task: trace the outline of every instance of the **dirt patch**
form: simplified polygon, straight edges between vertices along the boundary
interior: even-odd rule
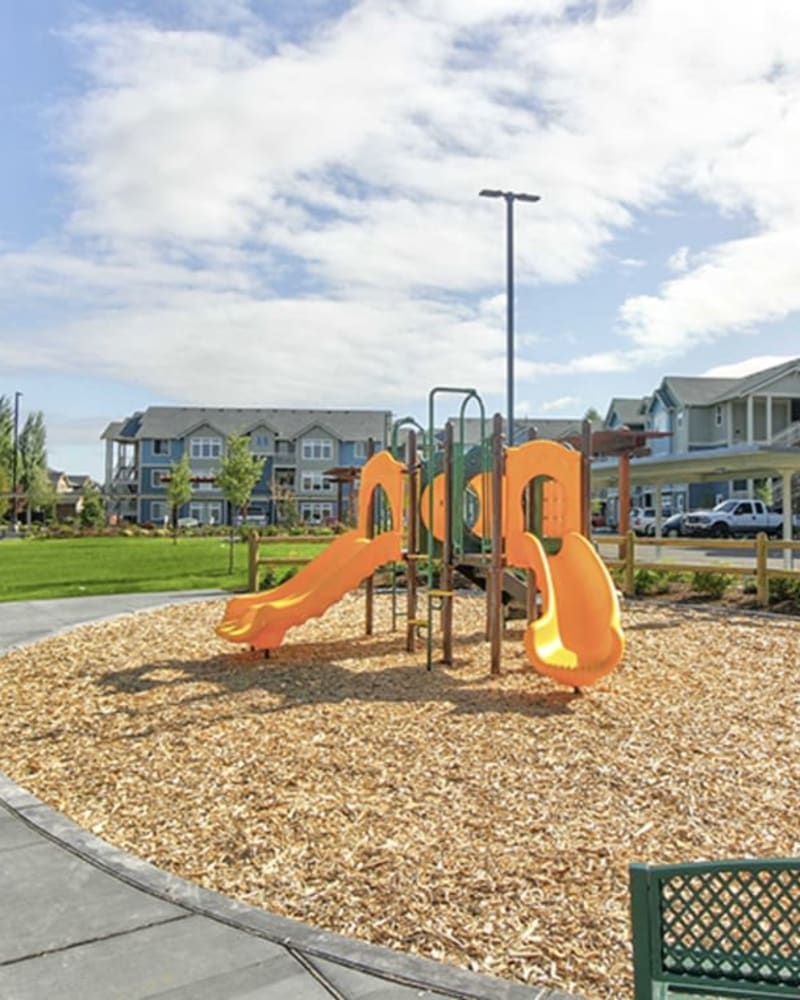
[[[521,623],[512,623],[504,643],[504,675],[492,678],[483,636],[484,603],[474,598],[456,602],[456,664],[426,672],[424,653],[406,654],[401,635],[389,632],[390,599],[377,600],[375,636],[363,637],[363,601],[351,595],[323,617],[290,632],[285,646],[270,661],[220,642],[212,632],[224,606],[219,602],[178,606],[83,628],[0,658],[0,769],[88,829],[167,870],[261,907],[367,940],[521,981],[582,993],[590,1000],[616,1000],[631,993],[627,868],[630,861],[673,862],[736,856],[798,855],[797,811],[800,782],[800,622],[631,600],[623,609],[627,648],[623,665],[604,684],[578,696],[535,674],[525,662]]]

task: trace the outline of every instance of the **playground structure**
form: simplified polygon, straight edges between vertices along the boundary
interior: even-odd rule
[[[474,389],[437,387],[429,394],[429,427],[427,433],[410,417],[395,423],[391,451],[382,451],[370,458],[361,471],[357,526],[334,539],[327,549],[290,579],[270,590],[231,598],[217,632],[223,639],[268,652],[280,645],[288,628],[320,614],[346,593],[367,580],[367,633],[372,629],[372,576],[380,566],[406,564],[406,649],[414,652],[420,631],[425,633],[428,670],[432,667],[435,613],[439,611],[443,663],[452,663],[454,582],[457,571],[479,583],[487,594],[486,634],[489,641],[492,673],[500,673],[505,603],[514,595],[524,600],[526,615],[525,647],[533,668],[557,682],[577,688],[589,685],[610,673],[621,660],[624,647],[615,587],[589,539],[588,453],[557,442],[536,440],[504,448],[501,417],[495,415],[489,435],[482,401]],[[434,402],[443,393],[462,396],[457,437],[452,421],[440,441],[434,430]],[[480,443],[472,448],[465,443],[465,407],[474,401],[480,411]],[[406,429],[405,462],[399,461],[399,434]],[[393,585],[393,619],[397,618],[397,587]],[[420,564],[424,565],[425,588],[420,592]],[[420,617],[419,602],[424,595],[427,613]]]

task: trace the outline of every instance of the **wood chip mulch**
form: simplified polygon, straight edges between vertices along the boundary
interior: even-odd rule
[[[627,651],[622,667],[601,685],[577,696],[532,672],[525,659],[520,623],[511,623],[504,644],[504,675],[489,676],[483,601],[467,598],[456,601],[456,663],[425,672],[425,653],[406,654],[402,634],[389,632],[389,597],[377,600],[375,636],[363,637],[363,598],[352,594],[320,618],[290,632],[285,646],[269,660],[223,643],[213,635],[223,602],[183,605],[91,625],[0,657],[0,770],[84,827],[169,871],[246,902],[341,933],[520,981],[584,994],[587,1000],[616,1000],[631,993],[627,866],[631,861],[672,862],[739,856],[800,855],[800,622],[634,602],[624,608]]]

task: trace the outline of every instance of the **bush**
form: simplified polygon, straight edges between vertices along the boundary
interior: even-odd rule
[[[634,593],[637,595],[645,595],[668,593],[672,575],[668,571],[660,570],[638,569],[634,575]]]
[[[768,585],[769,603],[772,604],[791,602],[796,605],[800,605],[800,581],[779,577],[775,577],[768,580]]]
[[[721,598],[734,581],[732,576],[720,573],[709,571],[696,571],[692,577],[692,588],[695,592],[712,598],[717,600]]]

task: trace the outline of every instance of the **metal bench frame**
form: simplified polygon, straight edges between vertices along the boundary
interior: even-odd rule
[[[630,865],[630,895],[633,938],[634,1000],[667,1000],[671,997],[737,997],[741,1000],[796,1000],[800,995],[800,859],[756,859],[655,866],[639,864]]]

